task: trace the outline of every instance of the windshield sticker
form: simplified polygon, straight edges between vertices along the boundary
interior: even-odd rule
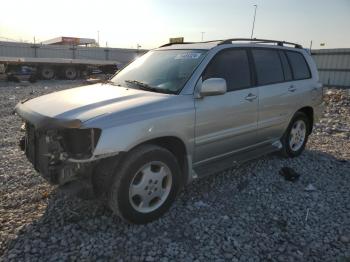
[[[179,54],[175,56],[175,59],[198,59],[201,55],[201,53],[182,53],[184,54]]]

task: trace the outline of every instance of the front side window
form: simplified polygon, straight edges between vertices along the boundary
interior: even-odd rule
[[[225,78],[227,85],[227,91],[231,91],[246,88],[251,86],[251,80],[249,63],[247,53],[245,50],[235,49],[220,51],[211,61],[204,72],[202,77],[203,81],[209,78]]]
[[[253,49],[252,52],[255,64],[256,71],[258,84],[261,85],[271,84],[280,82],[284,81],[284,76],[282,67],[279,55],[277,50],[261,49]]]
[[[306,62],[302,54],[298,52],[287,51],[286,53],[291,65],[293,71],[294,79],[297,80],[306,79],[311,77],[310,71]]]
[[[130,64],[118,73],[111,81],[117,85],[157,92],[176,94],[181,91],[181,90],[187,81],[204,57],[207,51],[203,50],[155,50],[147,53]]]

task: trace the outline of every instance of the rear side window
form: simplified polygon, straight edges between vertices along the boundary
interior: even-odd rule
[[[252,52],[255,64],[256,71],[258,83],[259,85],[263,85],[276,83],[284,81],[284,76],[280,58],[277,50],[259,49],[253,49]]]
[[[245,50],[235,49],[220,51],[211,61],[205,71],[203,75],[203,80],[210,78],[224,78],[227,83],[227,90],[230,91],[246,88],[251,86],[250,68],[249,65],[247,52]]]
[[[288,81],[292,80],[292,74],[291,69],[286,56],[284,52],[283,51],[279,51],[280,56],[283,69],[285,80]]]
[[[297,52],[286,51],[287,56],[289,60],[293,71],[294,79],[297,80],[306,79],[311,77],[310,71],[305,59],[301,53]]]

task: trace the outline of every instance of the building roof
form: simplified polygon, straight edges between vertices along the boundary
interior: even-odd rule
[[[43,40],[42,44],[51,45],[87,45],[96,44],[96,42],[94,39],[86,38],[68,37],[60,36],[62,37],[58,37],[44,41]]]

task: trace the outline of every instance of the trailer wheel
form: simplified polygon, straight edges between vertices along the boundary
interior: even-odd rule
[[[88,71],[86,70],[82,70],[80,73],[80,77],[85,78],[88,76]]]
[[[73,80],[77,78],[78,74],[78,70],[74,67],[68,67],[64,69],[64,74],[66,79],[71,80]]]
[[[41,73],[41,77],[46,80],[50,80],[54,78],[55,76],[55,72],[53,68],[49,67],[43,67],[40,72]]]

